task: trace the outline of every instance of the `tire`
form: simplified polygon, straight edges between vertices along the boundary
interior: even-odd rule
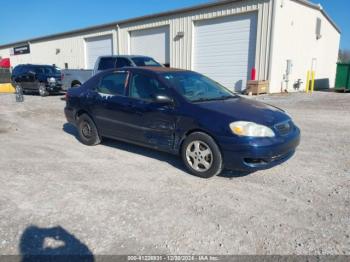
[[[16,102],[23,102],[24,100],[24,96],[23,98],[24,92],[24,91],[21,85],[19,83],[15,85],[15,92],[16,98]]]
[[[81,86],[81,83],[77,81],[73,81],[71,85],[71,88],[76,88]]]
[[[213,138],[206,134],[201,132],[196,132],[191,134],[187,137],[183,143],[181,150],[181,156],[184,163],[189,172],[199,177],[205,178],[209,178],[220,174],[223,168],[223,162],[221,153],[219,148]]]
[[[48,92],[44,83],[39,83],[38,87],[38,91],[40,96],[44,97],[49,95],[49,92]]]
[[[93,120],[86,114],[83,114],[78,118],[77,125],[79,136],[79,140],[84,144],[89,146],[93,146],[98,144],[101,143],[101,139],[99,135],[98,130]]]
[[[23,96],[24,95],[28,93],[27,90],[23,89],[22,85],[20,84],[22,83],[17,82],[13,82],[12,85],[13,86],[15,87],[17,93],[17,86],[21,88]]]
[[[22,85],[19,83],[14,83],[12,84],[15,88],[17,94],[18,89],[22,90],[23,94],[24,92]]]

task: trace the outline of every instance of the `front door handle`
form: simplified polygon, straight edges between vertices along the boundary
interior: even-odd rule
[[[137,115],[141,116],[143,115],[142,113],[134,103],[130,102],[129,101],[128,106],[131,112]]]

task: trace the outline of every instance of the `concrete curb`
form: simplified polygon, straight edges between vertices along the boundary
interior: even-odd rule
[[[15,93],[15,89],[12,85],[11,83],[6,83],[4,84],[0,84],[0,93]]]

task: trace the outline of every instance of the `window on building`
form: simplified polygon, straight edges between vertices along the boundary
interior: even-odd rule
[[[317,40],[321,38],[322,36],[321,30],[322,24],[322,20],[319,18],[317,18],[316,21],[316,36]]]

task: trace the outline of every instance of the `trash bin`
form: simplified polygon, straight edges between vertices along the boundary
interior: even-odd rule
[[[269,83],[269,81],[265,80],[249,80],[247,83],[247,88],[245,92],[247,94],[252,93],[253,95],[257,95],[261,94],[268,93]]]
[[[350,63],[338,63],[337,66],[337,71],[336,78],[335,89],[341,91],[350,91]]]

